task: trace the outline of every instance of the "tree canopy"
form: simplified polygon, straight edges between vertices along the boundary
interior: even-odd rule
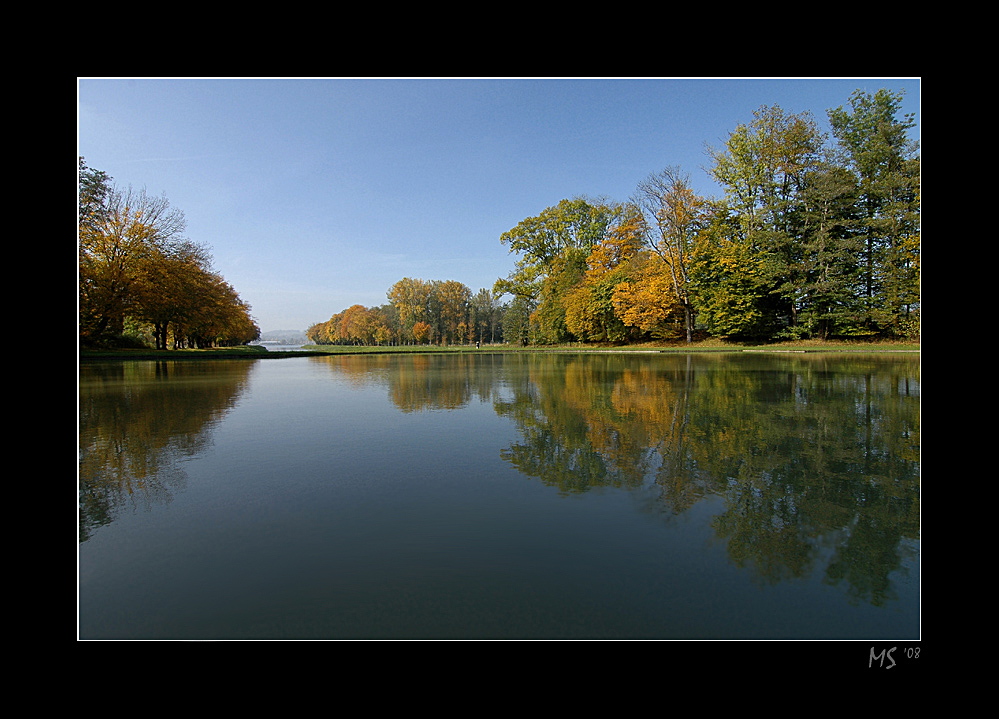
[[[186,222],[182,212],[172,207],[166,198],[150,196],[143,190],[116,187],[107,173],[88,167],[82,156],[79,160],[78,273],[79,337],[83,346],[129,342],[154,344],[157,348],[226,346],[246,343],[259,338],[259,330],[250,315],[250,307],[212,266],[208,249],[185,238]]]

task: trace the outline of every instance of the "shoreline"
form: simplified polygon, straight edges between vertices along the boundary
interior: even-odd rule
[[[586,345],[534,346],[496,345],[484,345],[478,348],[468,345],[434,346],[425,345],[377,346],[306,345],[298,349],[271,351],[259,345],[227,348],[167,350],[139,349],[79,350],[78,361],[111,360],[200,360],[223,359],[268,359],[309,356],[327,356],[357,354],[472,354],[507,353],[638,354],[765,353],[815,354],[820,353],[921,353],[920,343],[883,342],[809,341],[762,344],[723,343],[716,340],[689,344],[670,343],[614,346]]]

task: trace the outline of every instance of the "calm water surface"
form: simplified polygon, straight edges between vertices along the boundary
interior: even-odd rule
[[[354,356],[246,360],[86,363],[80,366],[78,617],[80,638],[477,638],[920,639],[920,388],[918,355],[600,355],[471,354]]]

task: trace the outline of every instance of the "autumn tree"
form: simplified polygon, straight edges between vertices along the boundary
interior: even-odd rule
[[[134,312],[137,317],[153,326],[156,349],[168,349],[168,332],[172,326],[175,330],[186,325],[204,302],[206,294],[203,290],[209,261],[206,249],[191,242],[180,242],[173,246],[150,252],[144,260],[142,270],[137,276],[134,288],[136,298]]]
[[[472,296],[470,289],[462,283],[453,280],[435,283],[433,294],[436,298],[439,315],[440,333],[442,340],[449,344],[463,341],[467,331],[468,314]]]
[[[310,344],[320,345],[328,343],[325,333],[325,323],[322,322],[318,322],[311,325],[307,328],[305,333],[308,339]]]
[[[387,295],[398,319],[401,335],[415,340],[413,333],[415,324],[420,321],[430,327],[430,341],[450,343],[467,338],[469,323],[469,311],[472,300],[471,290],[462,283],[452,280],[425,280],[413,278],[402,278],[388,290]]]
[[[411,339],[415,323],[422,322],[429,324],[431,296],[433,289],[433,283],[415,278],[403,278],[394,284],[387,292],[387,296],[391,304],[397,309],[401,335]]]
[[[190,345],[243,344],[259,337],[259,330],[250,315],[250,308],[212,267],[209,251],[184,237],[186,223],[183,213],[172,207],[166,197],[154,197],[141,190],[115,188],[107,174],[88,167],[82,157],[79,161],[78,270],[79,311],[79,334],[82,342],[91,343],[122,336],[127,321],[130,326],[151,327],[156,347],[168,348],[168,334],[172,332],[174,346]]]
[[[432,334],[432,328],[429,323],[422,321],[417,321],[413,326],[411,331],[414,341],[418,344],[427,344],[430,342]]]
[[[611,299],[616,315],[625,325],[636,328],[656,339],[667,339],[686,335],[686,342],[692,341],[691,314],[680,300],[676,292],[672,273],[663,257],[654,252],[645,252],[633,259],[629,278],[615,286]]]
[[[597,276],[589,275],[575,287],[567,293],[565,321],[567,330],[582,341],[603,342],[621,342],[629,338],[628,327],[618,314],[614,304],[614,293],[628,275],[623,270],[612,270]]]
[[[587,259],[584,278],[566,295],[566,328],[574,335],[583,341],[619,342],[628,339],[631,334],[628,326],[621,318],[614,301],[614,295],[617,288],[632,277],[633,261],[639,255],[644,239],[644,219],[637,205],[622,205],[619,220],[611,226],[602,241],[593,247]]]
[[[157,253],[168,251],[171,244],[182,240],[185,223],[183,213],[171,207],[166,197],[151,197],[143,191],[107,189],[102,204],[95,205],[95,196],[89,192],[81,197],[79,232],[79,286],[80,332],[82,339],[92,339],[122,333],[125,318],[135,306],[135,287],[144,268]]]
[[[233,287],[218,274],[213,272],[202,271],[196,275],[200,289],[198,302],[183,328],[183,340],[186,346],[202,348],[242,345],[259,338],[259,329],[251,318],[249,305],[242,301]]]
[[[691,186],[689,176],[676,167],[670,167],[651,175],[639,184],[636,194],[636,202],[645,216],[647,245],[660,258],[675,297],[684,315],[687,342],[693,342],[695,310],[690,290],[690,259],[698,235],[705,223],[704,200],[695,194]],[[662,295],[662,287],[653,281],[645,298]],[[655,268],[657,264],[653,263],[646,267]],[[663,297],[664,301],[670,302],[672,298]]]

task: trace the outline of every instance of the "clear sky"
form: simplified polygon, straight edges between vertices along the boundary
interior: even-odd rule
[[[261,331],[303,330],[354,304],[385,305],[387,290],[402,277],[463,282],[474,293],[510,273],[516,259],[499,240],[501,234],[563,199],[581,196],[625,202],[644,178],[671,165],[684,169],[702,195],[721,194],[708,175],[706,146],[720,148],[732,131],[762,106],[778,105],[789,113],[811,112],[822,129],[828,130],[827,109],[848,105],[854,89],[905,91],[902,113],[914,113],[919,123],[920,99],[919,77],[817,79],[544,79],[80,78],[78,82],[78,152],[91,168],[108,173],[117,185],[164,196],[187,217],[187,238],[210,248],[216,269],[249,305]]]

